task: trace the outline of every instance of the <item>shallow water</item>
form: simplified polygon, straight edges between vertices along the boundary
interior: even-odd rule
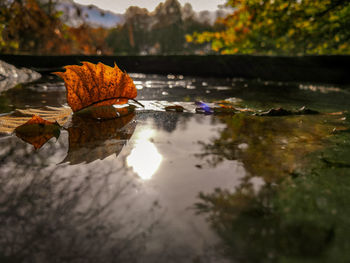
[[[277,117],[260,117],[247,113],[231,115],[205,115],[186,112],[180,113],[161,111],[161,107],[151,110],[140,110],[124,119],[104,122],[72,120],[70,126],[62,130],[58,139],[52,138],[38,150],[14,135],[1,135],[0,140],[0,185],[2,193],[0,200],[0,259],[24,262],[281,262],[299,262],[306,257],[311,262],[319,262],[320,258],[346,260],[343,250],[349,243],[343,241],[341,246],[329,236],[333,235],[338,239],[343,238],[336,233],[346,223],[336,222],[341,216],[332,210],[347,212],[344,196],[338,196],[338,201],[327,206],[325,210],[330,214],[326,221],[320,216],[321,210],[303,210],[300,217],[296,217],[294,207],[288,200],[301,197],[294,193],[286,198],[282,195],[295,188],[303,180],[310,186],[308,175],[302,175],[320,155],[333,164],[339,162],[347,164],[347,152],[334,160],[321,153],[340,145],[349,142],[349,133],[343,132],[348,126],[346,114],[330,115],[324,113],[349,110],[350,91],[345,87],[291,83],[275,83],[237,79],[204,79],[170,75],[166,76],[132,74],[139,93],[137,100],[144,101],[186,102],[190,104],[197,100],[210,102],[229,98],[236,106],[264,110],[274,107],[294,109],[305,105],[323,113],[319,115]],[[0,109],[3,114],[15,109],[65,105],[65,87],[56,78],[47,77],[35,83],[19,85],[0,94]],[[310,195],[318,199],[301,202],[324,205],[327,199],[319,201],[321,186]],[[341,176],[350,176],[347,165],[333,168]],[[330,189],[335,183],[325,176],[324,188]],[[308,245],[305,249],[293,246],[294,242]],[[322,233],[309,236],[309,231]],[[346,180],[343,185],[350,185]]]

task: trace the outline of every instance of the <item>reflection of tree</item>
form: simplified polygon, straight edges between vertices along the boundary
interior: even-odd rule
[[[211,164],[217,165],[225,159],[237,159],[242,161],[249,172],[256,176],[262,176],[267,183],[257,192],[249,176],[243,180],[241,185],[232,190],[217,189],[213,192],[208,194],[200,193],[198,202],[195,206],[198,213],[206,214],[209,222],[221,239],[220,252],[234,262],[347,262],[349,258],[349,208],[346,204],[350,201],[346,190],[350,185],[348,169],[332,167],[317,159],[312,160],[305,172],[293,174],[293,177],[286,177],[282,167],[289,163],[299,162],[306,154],[318,149],[320,141],[337,123],[333,118],[329,119],[325,116],[282,118],[262,118],[242,116],[236,116],[232,119],[224,118],[220,119],[226,126],[220,133],[220,137],[214,140],[209,144],[204,144],[205,153],[201,157],[209,157]],[[337,141],[342,142],[335,147],[322,149],[322,156],[335,156],[339,159],[345,160],[349,159],[348,135],[340,134]],[[275,143],[288,136],[295,139],[286,144]],[[248,148],[237,147],[243,143],[247,143]],[[281,149],[281,146],[290,147],[290,150]],[[334,143],[334,136],[329,140]],[[320,155],[320,150],[315,152]]]
[[[19,142],[14,137],[0,141],[2,150],[0,157],[1,163],[7,164],[0,167],[0,186],[2,194],[0,198],[0,260],[7,262],[135,262],[143,254],[146,240],[156,222],[155,213],[158,208],[156,204],[144,207],[138,211],[131,209],[131,204],[135,201],[131,195],[135,190],[131,179],[118,172],[118,167],[108,166],[103,169],[101,167],[87,166],[76,169],[64,165],[56,166],[50,166],[46,161],[48,156],[64,152],[63,145],[52,144],[53,147],[47,147],[38,153],[33,153],[27,145],[17,143]],[[131,219],[142,217],[143,221],[134,221]]]
[[[318,217],[311,214],[299,215],[294,218],[292,213],[283,213],[284,207],[276,207],[274,202],[275,190],[268,187],[264,187],[257,196],[250,187],[245,187],[233,193],[223,190],[217,189],[213,194],[200,194],[200,202],[196,204],[197,212],[208,214],[210,223],[221,239],[222,243],[218,248],[223,254],[234,262],[281,262],[282,259],[289,259],[289,262],[301,262],[302,259],[316,259],[309,262],[319,262],[320,258],[326,249],[330,247],[332,241],[334,236],[334,228],[332,225],[322,222],[322,218],[308,218],[308,216]],[[293,195],[288,197],[292,199]]]
[[[185,127],[188,121],[190,121],[194,114],[188,113],[164,112],[152,112],[148,113],[147,112],[140,114],[137,119],[140,120],[149,119],[153,119],[154,124],[158,130],[163,130],[169,133],[170,133],[177,129],[179,124],[180,125],[184,127]]]
[[[329,133],[332,129],[331,125],[323,124],[323,116],[281,117],[258,117],[241,114],[237,114],[232,117],[220,117],[220,120],[226,127],[219,131],[219,136],[212,139],[209,143],[199,142],[203,147],[203,152],[197,155],[199,158],[207,160],[210,165],[216,166],[225,160],[238,160],[242,162],[251,177],[256,176],[261,176],[267,182],[275,182],[282,178],[286,173],[291,173],[301,167],[305,154],[315,150],[319,147],[321,142]]]

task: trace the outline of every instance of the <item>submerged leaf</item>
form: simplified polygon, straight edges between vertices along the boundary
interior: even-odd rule
[[[36,115],[34,115],[31,119],[24,124],[21,125],[15,129],[16,136],[20,138],[24,141],[33,145],[35,149],[39,149],[49,140],[53,137],[59,138],[60,132],[60,127],[57,122],[53,122],[47,121]]]
[[[74,112],[75,112],[93,105],[98,106],[104,105],[123,104],[127,103],[129,99],[134,99],[137,95],[137,91],[133,81],[127,73],[121,71],[116,64],[113,68],[103,64],[102,63],[94,64],[84,61],[82,66],[74,65],[65,66],[66,72],[58,72],[54,73],[64,80],[67,91],[67,102]]]
[[[76,115],[83,118],[88,118],[98,120],[107,120],[125,116],[135,111],[135,106],[126,104],[127,105],[123,105],[123,107],[119,107],[119,105],[111,105],[95,106],[91,106],[83,109],[75,113],[75,115]]]

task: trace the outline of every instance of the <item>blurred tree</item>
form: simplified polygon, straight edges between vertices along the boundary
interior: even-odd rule
[[[40,2],[35,0],[14,0],[12,1],[1,1],[0,8],[0,31],[1,35],[0,40],[0,52],[11,52],[38,53],[42,54],[51,53],[68,53],[71,51],[70,46],[70,38],[67,32],[67,27],[60,21],[59,16],[60,14],[52,9],[52,1],[50,1],[45,6],[40,4]]]
[[[190,4],[185,4],[182,8],[178,0],[168,0],[163,3],[160,3],[153,12],[149,12],[145,9],[137,7],[130,7],[125,14],[126,21],[124,25],[118,26],[111,30],[107,38],[107,42],[114,52],[120,54],[180,54],[203,53],[208,44],[197,45],[186,42],[185,36],[194,32],[212,31],[214,26],[210,23],[210,19],[205,19],[194,12]]]
[[[153,27],[155,37],[160,45],[161,53],[164,54],[179,53],[183,50],[184,36],[184,30],[180,3],[176,0],[168,0],[164,3],[161,3],[156,7],[154,16],[156,21]]]
[[[286,54],[290,55],[307,54],[350,54],[350,46],[349,42],[350,36],[350,2],[346,0],[294,0],[290,1],[280,0],[228,0],[226,5],[233,8],[233,12],[225,18],[218,21],[224,26],[224,30],[213,32],[196,33],[186,38],[190,42],[201,43],[210,42],[213,50],[225,54],[245,53],[266,54]]]
[[[109,33],[107,29],[101,27],[95,28],[91,27],[84,23],[78,27],[68,27],[68,31],[73,41],[71,45],[71,49],[73,53],[88,54],[98,54],[96,55],[104,54],[108,55],[113,53],[105,41]]]
[[[138,54],[143,52],[147,52],[153,41],[151,36],[149,32],[151,24],[151,17],[147,9],[134,6],[130,6],[127,10],[125,14],[125,24],[117,27],[111,30],[107,38],[107,42],[110,47],[112,47],[115,53],[124,54]]]

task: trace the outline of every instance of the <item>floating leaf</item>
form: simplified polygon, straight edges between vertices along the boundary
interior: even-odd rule
[[[213,110],[214,114],[235,114],[235,113],[237,110],[233,106],[224,104],[219,104],[219,107],[214,107]]]
[[[129,99],[134,99],[137,95],[137,91],[133,81],[128,74],[121,71],[116,64],[113,68],[103,64],[102,63],[94,64],[84,61],[82,66],[74,65],[65,66],[66,72],[58,72],[54,73],[64,80],[67,92],[67,102],[74,112],[81,110],[90,106],[95,106],[119,104],[123,104],[127,103]]]
[[[169,106],[165,107],[166,112],[167,111],[171,111],[182,112],[184,111],[184,107],[183,107],[179,105],[172,105],[174,106]]]
[[[35,149],[39,149],[49,140],[53,137],[59,138],[60,132],[60,126],[57,124],[59,123],[47,121],[36,115],[34,115],[31,119],[24,124],[21,125],[15,129],[16,136],[20,138],[24,141],[33,145]]]
[[[95,160],[99,159],[101,160],[113,154],[118,155],[121,151],[126,143],[131,137],[136,126],[136,122],[132,121],[135,115],[133,113],[119,118],[99,122],[91,119],[81,118],[75,114],[72,119],[71,125],[68,129],[69,137],[69,148],[66,158],[61,162],[68,162],[71,164],[76,164],[84,162],[89,163]]]

